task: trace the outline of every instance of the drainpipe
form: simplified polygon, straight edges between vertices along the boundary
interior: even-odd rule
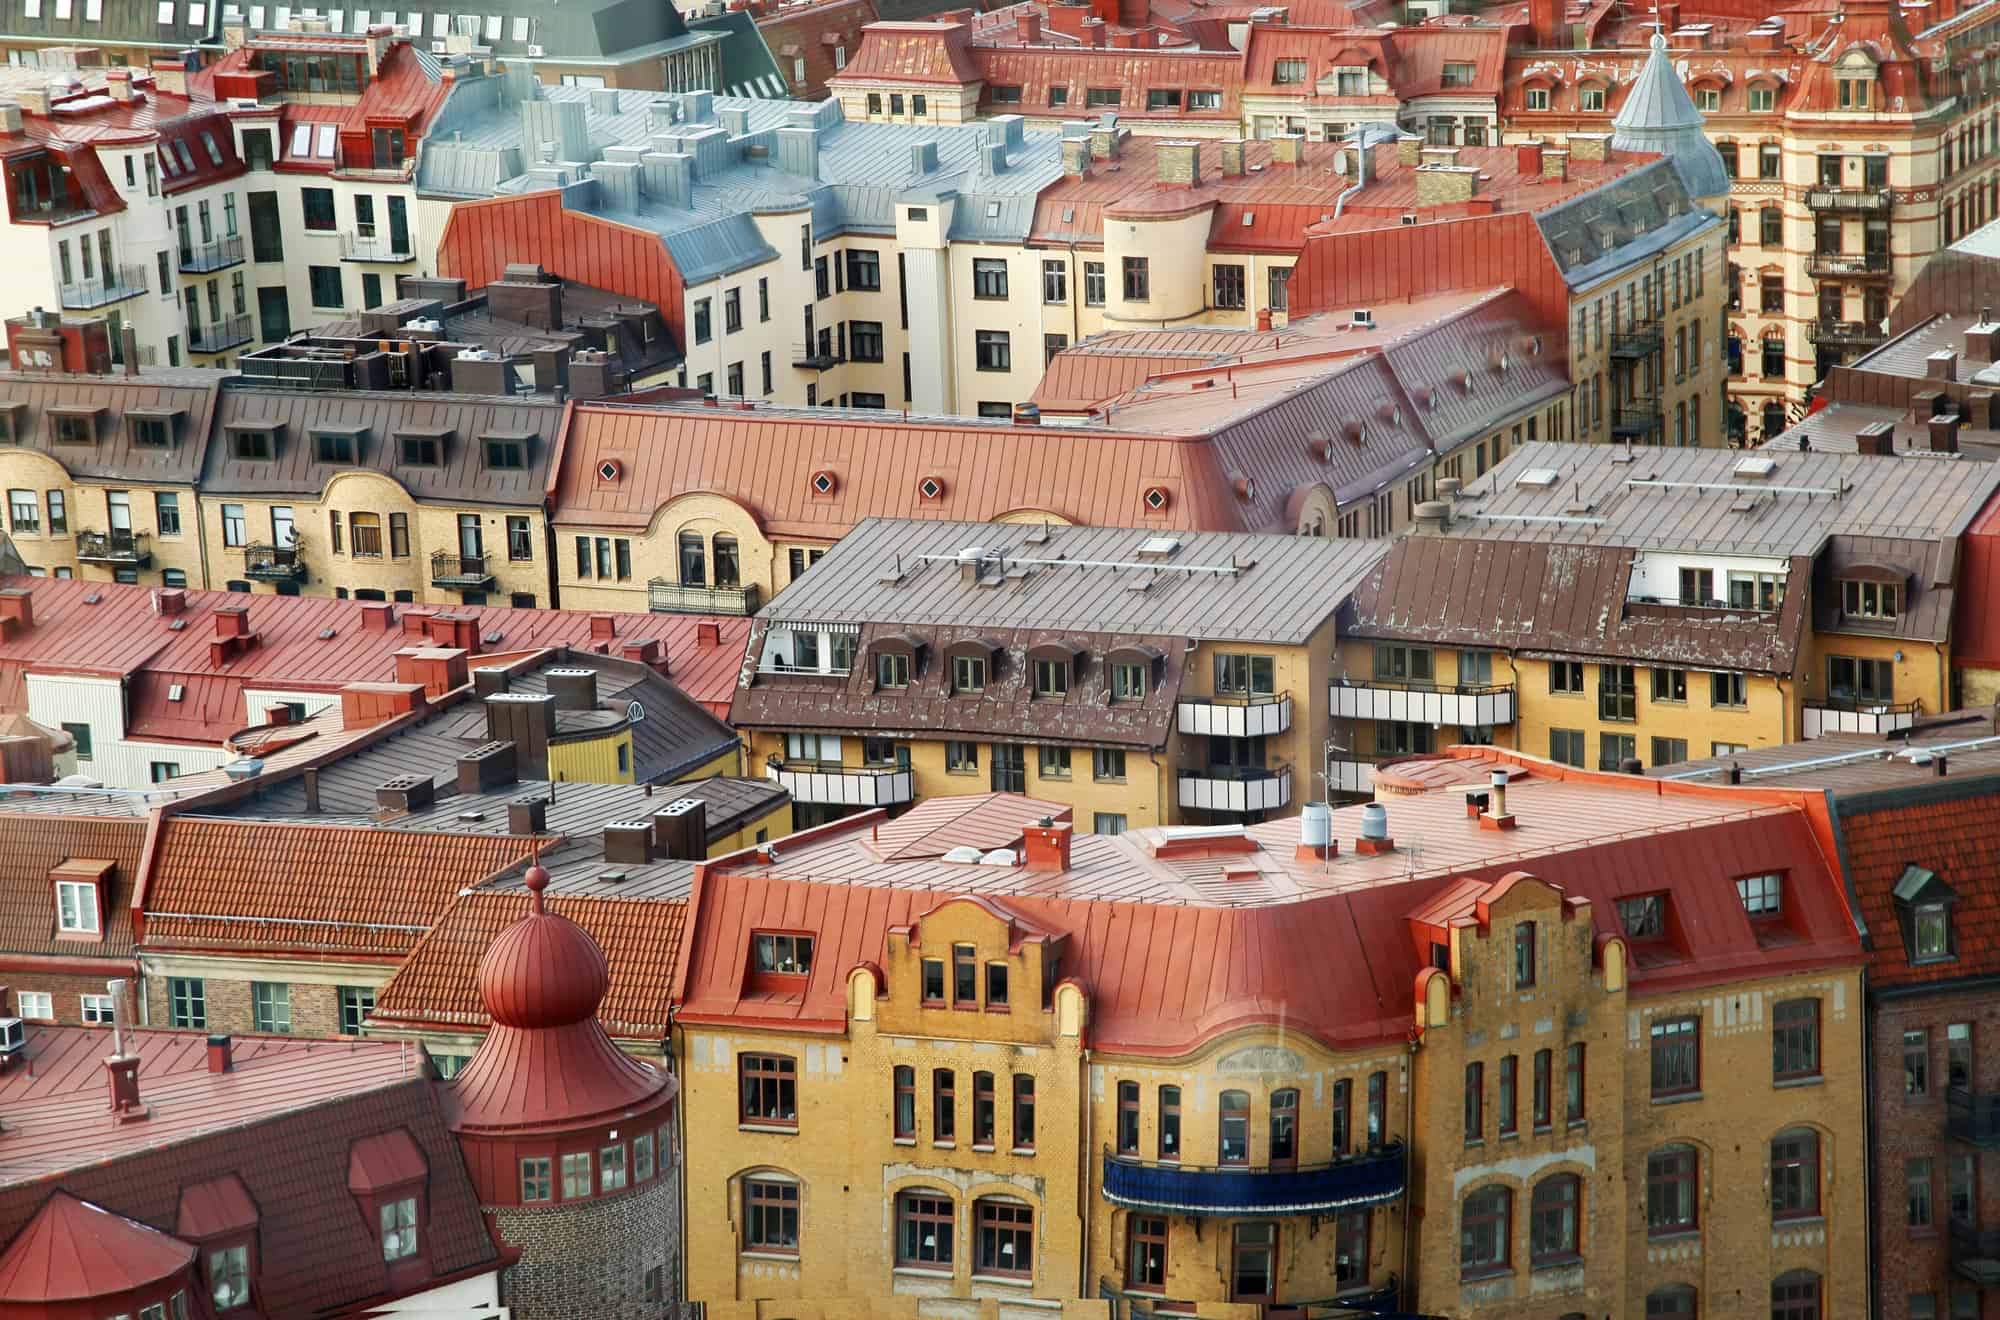
[[[1090,1276],[1092,1267],[1091,1234],[1091,1198],[1090,1194],[1092,1161],[1089,1076],[1091,1052],[1087,1045],[1080,1049],[1079,1104],[1080,1121],[1078,1203],[1077,1208],[1080,1225],[1081,1249],[1079,1259],[1078,1297],[1090,1298]]]
[[[1406,1118],[1404,1135],[1405,1185],[1402,1285],[1397,1303],[1408,1310],[1414,1280],[1411,1265],[1414,1231],[1413,1199],[1410,1184],[1410,1156],[1413,1145],[1414,1123],[1414,1060],[1419,1044],[1418,1036],[1413,1032],[1407,1046],[1409,1071],[1406,1080]]]

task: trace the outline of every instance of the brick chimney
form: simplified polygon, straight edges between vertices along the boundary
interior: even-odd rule
[[[1541,174],[1543,178],[1558,181],[1567,181],[1571,152],[1566,149],[1544,149],[1541,155]]]
[[[1270,140],[1272,144],[1272,165],[1298,166],[1302,161],[1305,138],[1303,134],[1295,133],[1286,133],[1273,136]]]
[[[0,590],[0,636],[13,637],[32,628],[34,623],[32,588],[7,588]]]
[[[1957,352],[1949,348],[1942,348],[1927,355],[1927,378],[1955,383],[1957,379]]]
[[[362,628],[364,632],[385,633],[391,630],[394,620],[393,606],[385,602],[363,602],[360,607]]]
[[[1070,866],[1073,826],[1067,822],[1059,823],[1045,816],[1037,825],[1023,828],[1023,861],[1027,870],[1042,872],[1065,872]]]
[[[220,638],[237,638],[249,636],[248,606],[222,606],[215,611],[216,636]]]
[[[1221,172],[1224,177],[1242,176],[1245,171],[1245,144],[1242,138],[1225,139],[1221,144]]]
[[[1517,172],[1524,177],[1535,177],[1541,174],[1544,143],[1537,139],[1523,142],[1517,145]]]
[[[1416,202],[1419,207],[1468,203],[1476,193],[1479,172],[1476,167],[1452,165],[1423,165],[1416,171]]]
[[[395,682],[422,686],[429,699],[437,699],[468,682],[468,653],[461,648],[441,647],[412,647],[398,650],[394,656]]]
[[[1568,44],[1568,40],[1562,32],[1566,7],[1565,0],[1529,0],[1529,17],[1532,36],[1535,45],[1542,50],[1564,49]]]
[[[1929,424],[1929,441],[1931,451],[1941,453],[1957,453],[1959,447],[1958,442],[1962,416],[1956,412],[1931,417]]]
[[[617,624],[615,616],[603,613],[591,614],[589,619],[590,639],[594,642],[609,642],[617,637]]]
[[[1163,185],[1176,186],[1191,186],[1199,182],[1199,144],[1193,141],[1174,140],[1158,142],[1155,148],[1158,182]]]
[[[211,1074],[227,1073],[233,1069],[233,1047],[232,1036],[225,1034],[212,1034],[207,1037],[207,1069]]]
[[[1894,423],[1885,421],[1867,424],[1856,431],[1857,452],[1864,455],[1885,456],[1893,455]]]
[[[1039,13],[1027,12],[1017,16],[1017,37],[1023,45],[1037,45],[1041,39],[1041,17]]]

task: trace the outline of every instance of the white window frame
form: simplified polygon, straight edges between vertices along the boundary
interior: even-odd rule
[[[72,933],[101,934],[101,926],[97,887],[94,882],[76,881],[58,881],[56,885],[58,905],[58,931]]]
[[[379,1209],[379,1219],[383,1260],[390,1263],[417,1255],[419,1241],[416,1197],[410,1196],[383,1203]]]
[[[83,994],[79,996],[81,1017],[82,1021],[88,1024],[111,1024],[115,1018],[115,1001],[111,995]]]
[[[39,991],[18,991],[16,1011],[21,1018],[28,1020],[54,1020],[53,992]]]

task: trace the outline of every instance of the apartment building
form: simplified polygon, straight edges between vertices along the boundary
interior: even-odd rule
[[[1656,786],[1463,749],[1439,760],[1428,790],[1256,826],[1082,834],[1059,804],[1005,794],[924,802],[893,821],[875,811],[802,834],[780,849],[701,864],[685,929],[677,1044],[689,1125],[687,1294],[718,1315],[836,1315],[860,1298],[874,1314],[920,1314],[947,1299],[1016,1313],[1083,1302],[1247,1320],[1283,1308],[1501,1316],[1762,1311],[1855,1314],[1866,1306],[1866,1193],[1851,1164],[1862,1155],[1860,952],[1838,878],[1822,858],[1812,795]],[[1179,955],[1215,950],[1211,969],[1188,983]],[[1783,891],[1777,924],[1741,894]]]
[[[1347,589],[1383,554],[1382,543],[1310,537],[1164,533],[1152,529],[870,519],[757,615],[730,721],[747,735],[748,758],[791,792],[801,823],[964,792],[966,783],[1065,805],[1082,827],[1105,834],[1155,824],[1268,819],[1317,796],[1319,688],[1330,676],[1335,612]]]
[[[1771,450],[1747,457],[1725,452],[1596,448],[1580,451],[1543,444],[1516,451],[1491,473],[1419,512],[1419,526],[1358,587],[1341,625],[1343,674],[1334,696],[1335,740],[1359,752],[1348,768],[1352,789],[1366,789],[1369,759],[1418,752],[1455,739],[1511,746],[1575,766],[1650,767],[1840,732],[1889,732],[1955,706],[1952,624],[1959,594],[1973,585],[1960,568],[1959,541],[1990,501],[2000,474],[1990,465]]]
[[[238,593],[130,587],[107,583],[10,577],[0,591],[0,709],[69,736],[76,773],[130,790],[219,769],[238,756],[239,739],[339,710],[347,685],[406,681],[409,649],[446,648],[470,655],[469,668],[480,671],[501,659],[561,647],[653,665],[713,715],[727,716],[748,630],[747,621],[676,614],[615,615],[489,607],[457,612],[330,598],[247,597]]]

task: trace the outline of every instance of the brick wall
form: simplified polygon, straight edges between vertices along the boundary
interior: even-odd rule
[[[206,1031],[246,1035],[255,1031],[251,980],[227,979],[210,976],[201,978],[206,1004]],[[290,982],[291,1034],[315,1036],[340,1035],[339,986]],[[169,976],[149,975],[145,979],[149,1024],[163,1028],[172,1027]]]
[[[674,1170],[622,1196],[608,1200],[570,1205],[490,1209],[496,1228],[506,1243],[523,1249],[522,1261],[502,1275],[502,1299],[518,1320],[564,1320],[578,1316],[650,1318],[678,1315],[680,1266],[679,1165]],[[644,1300],[645,1276],[655,1268],[661,1269],[665,1292],[658,1303]]]
[[[0,972],[0,984],[7,987],[5,1012],[19,1016],[19,992],[47,993],[53,997],[54,1021],[67,1025],[82,1024],[81,995],[106,995],[106,981],[123,975],[129,978],[130,968],[109,967],[100,975],[48,974],[40,972]]]

